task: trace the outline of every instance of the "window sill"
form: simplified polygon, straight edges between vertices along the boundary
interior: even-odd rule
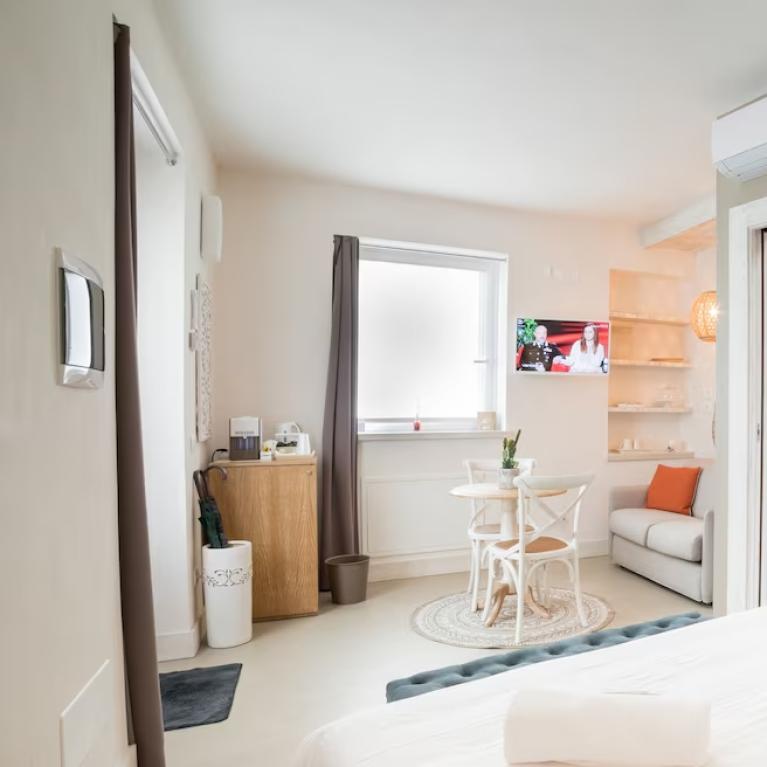
[[[501,430],[483,431],[475,429],[471,430],[423,430],[417,431],[412,430],[392,432],[364,432],[358,433],[358,441],[363,442],[386,441],[411,441],[434,440],[477,439],[492,439],[496,440],[508,436],[508,432]]]

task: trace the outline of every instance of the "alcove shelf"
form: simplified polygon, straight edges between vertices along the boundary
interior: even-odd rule
[[[620,452],[612,450],[608,452],[608,462],[648,461],[666,461],[690,459],[695,457],[694,452],[690,451],[657,451],[643,450],[624,452]]]
[[[610,359],[610,365],[614,367],[642,367],[687,369],[691,367],[690,362],[677,362],[654,360],[626,359]]]
[[[618,269],[610,271],[609,317],[611,321],[610,348],[610,376],[607,401],[609,461],[643,461],[676,460],[693,457],[693,452],[679,451],[669,452],[665,447],[673,440],[683,443],[688,433],[690,406],[690,382],[687,374],[693,367],[690,358],[692,338],[689,320],[689,281],[685,276],[654,272]],[[624,453],[615,450],[626,439],[638,442],[643,449]],[[618,403],[641,403],[634,407],[617,407]],[[655,405],[667,401],[669,406]]]
[[[687,407],[661,407],[649,406],[630,407],[608,406],[608,413],[618,413],[627,415],[644,414],[652,414],[675,415],[691,413],[693,408]]]
[[[677,281],[685,279],[682,275],[644,270],[624,269],[616,268],[610,270],[612,275],[619,276],[626,276],[632,279],[644,278],[656,280],[675,280]]]
[[[636,323],[659,324],[677,326],[685,326],[689,325],[689,319],[682,317],[670,315],[641,313],[637,313],[621,311],[611,311],[609,316],[612,321],[618,323]]]

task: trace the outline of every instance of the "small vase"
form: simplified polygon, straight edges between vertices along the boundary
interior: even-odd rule
[[[514,489],[514,480],[519,474],[519,468],[513,468],[509,469],[501,468],[498,471],[498,480],[499,488],[504,489]]]

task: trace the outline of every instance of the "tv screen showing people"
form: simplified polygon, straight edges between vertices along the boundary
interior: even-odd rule
[[[607,374],[609,369],[609,322],[603,322],[542,319],[541,318],[517,318],[516,369],[521,372],[563,374],[600,375]]]

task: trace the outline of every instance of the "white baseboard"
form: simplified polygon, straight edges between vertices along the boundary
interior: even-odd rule
[[[466,551],[440,552],[424,554],[418,554],[377,557],[371,557],[369,573],[369,581],[381,581],[462,572],[468,572],[469,554],[468,548]]]
[[[609,551],[609,543],[607,539],[595,539],[593,540],[586,540],[580,541],[579,546],[581,554],[581,558],[588,558],[608,555]]]
[[[379,557],[371,556],[369,575],[369,582],[383,581],[443,574],[468,572],[469,550],[463,551],[431,552],[430,553]],[[580,541],[581,558],[587,558],[606,555],[608,551],[608,540],[599,540]]]
[[[137,750],[135,745],[129,745],[126,751],[115,766],[116,767],[137,767]]]
[[[199,623],[197,622],[188,630],[183,632],[164,634],[158,634],[156,637],[158,662],[195,657],[200,647],[200,632]]]

